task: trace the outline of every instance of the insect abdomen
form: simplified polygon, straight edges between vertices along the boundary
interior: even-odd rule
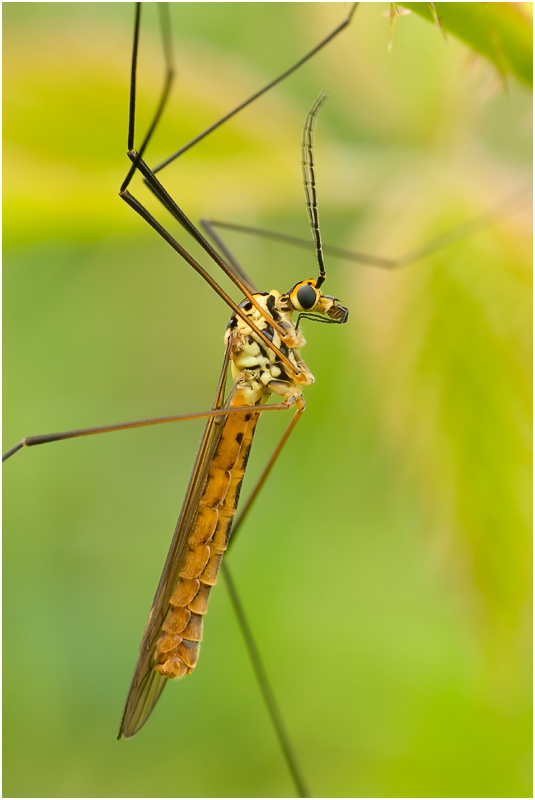
[[[212,587],[216,582],[221,559],[226,549],[239,497],[242,482],[259,414],[245,412],[229,414],[226,418],[220,439],[209,467],[205,484],[200,500],[198,513],[188,541],[188,549],[177,586],[170,600],[170,606],[162,626],[163,632],[156,644],[154,669],[164,676],[170,678],[178,678],[191,672],[197,663],[202,636],[203,616],[207,611],[209,595]],[[242,392],[238,391],[232,400],[231,407],[240,407],[248,404]]]

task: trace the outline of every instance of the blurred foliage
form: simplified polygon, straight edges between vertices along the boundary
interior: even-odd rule
[[[428,20],[439,25],[443,31],[455,35],[479,53],[489,59],[504,76],[510,73],[531,87],[533,82],[533,8],[531,3],[442,3],[402,3],[403,7],[413,11]]]
[[[388,54],[388,5],[364,3],[346,32],[289,81],[237,117],[163,173],[166,186],[191,218],[221,218],[309,237],[299,165],[302,122],[314,98],[325,88],[331,96],[318,121],[316,153],[321,225],[325,242],[394,258],[494,208],[488,225],[404,270],[381,270],[328,260],[328,289],[352,309],[345,329],[308,325],[305,357],[318,382],[306,393],[308,408],[258,503],[256,517],[241,533],[230,559],[310,789],[317,796],[422,797],[530,797],[531,677],[530,644],[531,214],[525,212],[531,168],[531,95],[512,78],[505,93],[500,70],[413,14],[397,20],[393,51]],[[22,452],[5,466],[4,505],[4,795],[9,796],[288,796],[293,790],[261,704],[223,586],[214,591],[196,675],[168,688],[146,728],[130,742],[114,741],[137,649],[202,430],[202,423],[95,437]],[[4,3],[4,388],[6,448],[25,435],[208,408],[215,390],[228,311],[116,195],[126,170],[126,118],[133,8],[120,3]],[[170,106],[146,158],[156,163],[300,57],[348,13],[343,4],[182,3],[172,7],[177,79]],[[286,287],[316,271],[309,253],[233,234],[227,242],[260,288]],[[155,8],[144,8],[139,85],[139,133],[147,128],[164,72]],[[286,421],[265,414],[255,441],[247,486],[252,486]],[[177,231],[139,184],[132,190]],[[466,15],[479,9],[510,5],[465,3]]]

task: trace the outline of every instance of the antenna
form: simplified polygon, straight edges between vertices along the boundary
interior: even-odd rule
[[[303,132],[302,147],[302,167],[307,210],[313,238],[315,244],[317,257],[320,273],[316,283],[316,288],[320,288],[326,277],[319,222],[313,155],[314,137],[314,131],[317,114],[328,97],[326,93],[322,92],[312,106],[307,115]]]

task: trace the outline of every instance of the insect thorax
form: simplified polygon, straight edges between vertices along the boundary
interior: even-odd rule
[[[286,398],[301,392],[289,370],[279,357],[241,317],[234,313],[227,326],[225,337],[226,343],[231,337],[231,367],[234,381],[241,375],[242,389],[247,386],[251,399],[251,403],[257,402],[256,397],[264,394],[266,390]],[[282,341],[281,336],[255,306],[248,300],[241,302],[240,307],[251,321],[297,369],[303,371],[303,362],[298,360],[294,351],[304,346],[306,342],[300,330],[296,329],[291,319],[294,309],[286,294],[282,296],[276,289],[268,293],[260,293],[252,295],[269,317],[284,328],[286,340],[291,342],[291,346]],[[314,379],[311,374],[307,383],[312,383]]]

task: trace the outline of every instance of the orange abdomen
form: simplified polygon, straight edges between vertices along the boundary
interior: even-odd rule
[[[238,502],[242,482],[259,414],[252,412],[230,413],[226,418],[219,442],[209,466],[206,480],[199,503],[199,507],[188,541],[188,548],[176,588],[170,600],[170,605],[162,626],[163,632],[156,644],[154,669],[167,678],[178,678],[192,672],[197,662],[202,636],[203,616],[207,611],[209,595],[212,587],[216,582],[220,563],[227,546]],[[237,408],[248,404],[239,390],[229,405]]]

